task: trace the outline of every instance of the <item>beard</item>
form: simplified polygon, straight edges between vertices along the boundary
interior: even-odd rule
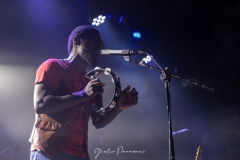
[[[81,56],[81,58],[87,62],[87,64],[94,67],[98,65],[98,59],[95,55],[95,54],[87,52],[83,52],[80,56]]]

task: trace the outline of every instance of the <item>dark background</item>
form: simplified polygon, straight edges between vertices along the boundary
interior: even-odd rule
[[[54,0],[50,1],[44,0],[1,0],[0,5],[0,149],[0,160],[25,160],[29,158],[30,143],[28,141],[34,121],[34,112],[32,103],[35,73],[39,65],[48,58],[67,58],[67,40],[71,31],[78,25],[89,24],[88,15],[99,9],[108,14],[107,22],[98,27],[106,47],[110,49],[137,49],[145,51],[152,55],[162,68],[169,67],[171,73],[217,88],[215,93],[191,84],[172,78],[171,85],[172,119],[174,132],[185,129],[185,132],[173,135],[175,146],[176,160],[188,160],[195,158],[197,146],[203,146],[202,160],[237,160],[240,155],[239,136],[240,138],[239,97],[239,54],[240,2],[234,1],[161,1],[111,0],[90,0]],[[89,151],[91,159],[95,159],[94,150],[98,148],[105,150],[109,148],[113,151],[122,145],[125,150],[145,150],[147,153],[139,154],[123,153],[119,155],[113,154],[100,154],[96,159],[113,160],[158,160],[168,159],[168,122],[164,83],[159,79],[160,73],[147,69],[135,64],[126,62],[121,56],[101,56],[99,67],[110,67],[121,79],[122,89],[129,84],[137,89],[139,93],[139,104],[123,112],[110,124],[105,128],[97,130],[89,122]],[[131,31],[139,31],[142,35],[141,39],[131,38]],[[145,55],[133,55],[132,59],[140,61]],[[121,15],[125,16],[122,23],[117,23]],[[149,65],[157,67],[154,63],[150,61]],[[88,71],[93,69],[89,66]]]

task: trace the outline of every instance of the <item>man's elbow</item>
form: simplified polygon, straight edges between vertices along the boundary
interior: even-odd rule
[[[39,104],[35,104],[34,107],[35,113],[38,114],[43,114],[44,113],[43,106]]]
[[[37,114],[41,114],[41,110],[38,106],[34,106],[35,113]]]

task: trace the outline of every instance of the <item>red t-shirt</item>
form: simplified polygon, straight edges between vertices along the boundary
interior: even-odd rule
[[[78,104],[79,109],[78,110],[79,114],[78,115],[75,119],[73,124],[72,129],[69,134],[68,138],[64,146],[61,151],[65,152],[72,155],[81,156],[86,158],[87,156],[87,151],[85,147],[85,137],[84,139],[85,129],[84,124],[85,124],[84,103],[79,103],[81,104]],[[37,71],[36,76],[35,84],[42,83],[50,85],[56,88],[59,86],[61,78],[62,75],[64,70],[58,62],[58,61],[54,59],[50,59],[41,64]],[[64,60],[64,64],[65,62],[67,67],[72,73],[74,78],[75,87],[74,90],[71,89],[72,94],[74,92],[80,91],[84,89],[88,82],[88,80],[85,76],[80,74],[72,67],[70,62],[66,60]],[[31,149],[31,150],[38,149],[38,147],[32,144]]]

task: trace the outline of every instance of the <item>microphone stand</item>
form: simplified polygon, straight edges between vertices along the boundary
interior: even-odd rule
[[[174,142],[172,134],[172,128],[171,111],[171,104],[170,85],[171,77],[173,77],[193,84],[201,87],[210,91],[215,91],[215,88],[199,83],[195,82],[179,76],[174,75],[170,73],[168,68],[166,67],[163,71],[159,65],[160,69],[158,69],[154,67],[149,66],[149,65],[142,61],[138,62],[131,59],[130,60],[130,56],[123,56],[124,60],[128,62],[132,62],[144,67],[160,72],[161,72],[160,78],[165,84],[166,93],[167,107],[168,115],[169,133],[169,160],[175,160]],[[149,56],[151,55],[146,54]],[[158,65],[155,61],[154,62]]]

